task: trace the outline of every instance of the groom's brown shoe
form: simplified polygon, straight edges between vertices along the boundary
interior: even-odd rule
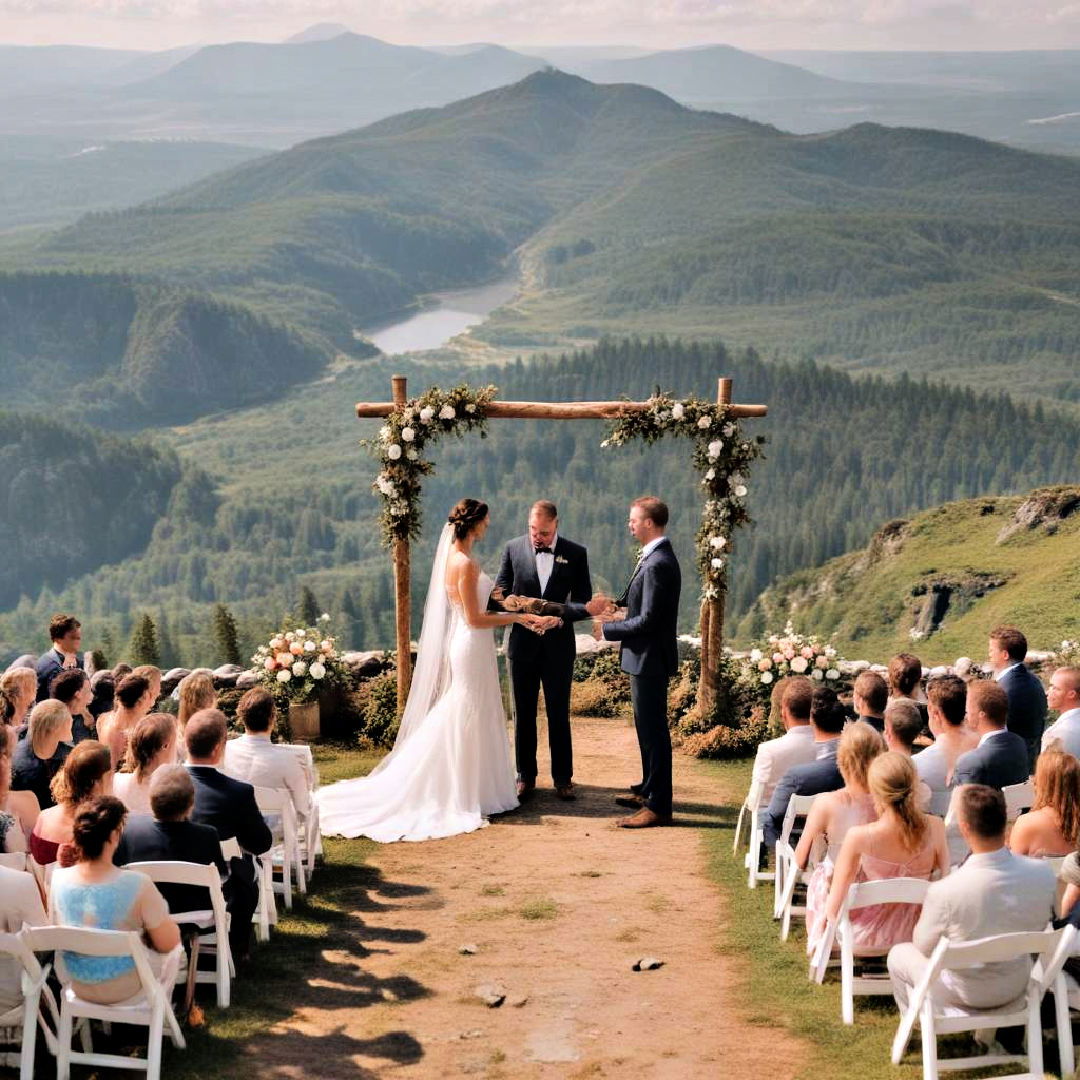
[[[523,800],[531,796],[535,790],[536,785],[534,780],[525,780],[519,779],[516,784],[516,793],[519,800]]]
[[[556,785],[555,790],[556,796],[563,801],[574,801],[577,797],[573,783],[565,783],[567,784]]]
[[[659,815],[647,807],[644,807],[632,816],[618,820],[616,824],[619,828],[640,829],[672,825],[672,819],[671,815],[663,816]]]
[[[617,805],[635,810],[639,810],[645,806],[645,799],[640,795],[634,794],[623,796],[617,796],[614,800]]]

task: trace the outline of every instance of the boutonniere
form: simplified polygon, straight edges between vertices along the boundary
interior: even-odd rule
[[[555,556],[555,563],[564,565],[568,565],[568,560],[562,556]]]

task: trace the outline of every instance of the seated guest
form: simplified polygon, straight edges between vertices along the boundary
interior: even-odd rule
[[[1044,930],[1054,913],[1056,886],[1054,871],[1044,863],[1012,854],[1005,846],[1006,806],[1000,789],[974,784],[962,787],[957,794],[957,821],[962,834],[972,853],[950,876],[931,884],[910,942],[895,945],[889,953],[888,966],[896,1002],[905,1011],[910,995],[926,969],[930,957],[942,937],[957,943],[1006,933]],[[932,998],[938,1006],[957,1005],[971,1009],[993,1008],[1011,1003],[1025,992],[1030,970],[1030,960],[1022,959],[951,970],[943,975],[931,989]]]
[[[804,676],[793,676],[783,680],[780,692],[780,713],[785,735],[763,742],[758,746],[751,779],[760,785],[762,804],[767,804],[782,776],[793,766],[812,762],[816,756],[816,748],[810,724],[810,712],[813,695],[812,681]]]
[[[271,740],[276,714],[273,698],[265,688],[255,687],[245,693],[237,707],[237,717],[243,724],[245,731],[243,735],[226,743],[223,771],[228,775],[248,782],[254,786],[288,790],[298,818],[304,818],[309,811],[310,797],[306,771],[297,756],[283,747],[274,745]]]
[[[132,674],[146,679],[152,694],[150,709],[151,711],[161,696],[162,673],[160,669],[153,665],[141,665],[133,669]]]
[[[919,658],[911,654],[900,653],[890,659],[887,671],[888,678],[889,700],[911,700],[923,705],[921,688],[922,664]]]
[[[978,735],[965,724],[967,685],[956,675],[945,675],[932,679],[927,686],[927,705],[930,730],[934,737],[934,743],[916,754],[913,760],[920,778],[931,791],[930,812],[944,817],[948,809],[951,793],[949,782],[955,763],[960,756],[978,745]]]
[[[27,836],[19,816],[7,808],[11,776],[11,745],[7,737],[0,738],[0,852],[7,853],[26,852]]]
[[[0,723],[13,729],[24,728],[30,710],[36,701],[37,679],[33,669],[23,668],[10,668],[0,676]]]
[[[1057,720],[1046,729],[1042,736],[1041,745],[1043,751],[1054,745],[1075,756],[1080,756],[1080,667],[1059,667],[1051,677],[1047,696],[1049,707],[1059,714]]]
[[[24,925],[43,926],[48,922],[34,875],[22,871],[0,866],[0,933],[18,933]],[[0,1015],[17,1006],[22,999],[21,976],[21,967],[18,962],[6,956],[0,956]]]
[[[132,814],[150,814],[150,781],[158,767],[175,763],[177,730],[174,718],[165,713],[152,713],[138,721],[130,735],[124,770],[116,774],[113,781],[113,792]]]
[[[1054,748],[1042,752],[1037,760],[1034,782],[1035,795],[1031,810],[1017,818],[1009,837],[1009,847],[1015,854],[1036,857],[1060,857],[1076,851],[1080,842],[1080,761],[1072,755]]]
[[[166,764],[155,772],[149,786],[152,815],[137,815],[130,818],[114,858],[117,865],[153,861],[181,861],[216,866],[223,880],[225,896],[237,930],[243,930],[238,943],[245,947],[254,907],[242,911],[235,906],[228,880],[229,872],[222,856],[219,838],[215,828],[190,821],[195,799],[195,788],[189,771],[182,765]],[[207,890],[196,886],[162,884],[158,887],[173,913],[208,910],[210,906]]]
[[[89,712],[96,722],[106,713],[110,712],[114,709],[116,680],[111,671],[107,670],[96,671],[91,678],[92,699],[89,708]]]
[[[104,794],[83,804],[74,818],[73,829],[76,860],[72,866],[55,870],[50,888],[50,915],[55,925],[141,932],[156,974],[160,974],[166,963],[178,964],[180,932],[155,884],[144,874],[117,867],[112,860],[121,839],[127,812],[120,800]],[[70,979],[73,990],[84,1000],[105,1004],[116,1004],[140,992],[141,984],[131,957],[97,957],[66,951],[57,957],[61,977]]]
[[[1019,629],[1009,626],[999,626],[991,630],[988,647],[988,656],[994,672],[994,679],[1007,695],[1008,707],[1007,728],[1024,740],[1028,754],[1027,774],[1031,776],[1039,750],[1047,713],[1047,698],[1039,679],[1029,670],[1024,662],[1028,649],[1026,637]]]
[[[54,678],[50,691],[50,697],[63,703],[72,716],[72,743],[77,744],[83,740],[96,738],[96,722],[88,710],[93,697],[89,676],[80,668],[73,668],[62,671]]]
[[[948,872],[949,857],[943,820],[920,810],[918,806],[918,779],[910,757],[894,750],[875,758],[868,771],[868,785],[879,817],[874,822],[853,828],[848,832],[837,860],[826,908],[830,921],[837,918],[850,887],[854,882],[906,877],[929,879],[935,869],[943,875]],[[880,904],[857,909],[850,914],[855,949],[880,950],[909,939],[920,911],[915,904]]]
[[[184,732],[188,721],[194,714],[205,709],[216,709],[218,702],[212,672],[204,669],[197,669],[182,679],[177,688],[177,695],[179,704],[178,717],[181,744],[180,750],[181,759],[186,752],[183,743]]]
[[[886,749],[881,734],[862,720],[846,725],[840,738],[836,761],[844,783],[844,787],[816,798],[805,825],[795,855],[798,867],[805,870],[819,840],[827,844],[826,854],[815,866],[808,885],[806,903],[807,953],[813,956],[825,927],[825,907],[835,862],[848,831],[854,826],[868,823],[876,819],[877,811],[867,785],[867,775],[871,762]]]
[[[980,738],[975,749],[961,755],[956,761],[951,782],[953,787],[963,784],[980,784],[999,788],[1028,781],[1028,747],[1021,737],[1007,729],[1008,701],[1005,691],[996,682],[979,680],[967,686],[965,722]]]
[[[13,756],[11,786],[14,791],[28,791],[34,794],[41,809],[54,805],[51,790],[51,784],[71,750],[71,714],[61,702],[46,700],[35,705],[30,715],[26,737],[19,741]]]
[[[115,767],[119,768],[125,757],[129,735],[139,721],[148,714],[156,698],[148,679],[132,674],[124,677],[116,687],[116,707],[113,712],[102,716],[98,724],[100,741],[110,748]]]
[[[49,627],[49,634],[53,647],[39,658],[36,668],[37,685],[36,698],[38,702],[48,699],[53,679],[63,670],[73,668],[83,668],[83,661],[81,655],[81,623],[71,614],[57,614],[52,617]]]
[[[250,857],[268,852],[272,844],[272,835],[258,808],[252,785],[232,778],[220,771],[224,758],[227,728],[226,718],[219,710],[207,709],[194,714],[188,721],[185,731],[188,765],[195,789],[195,806],[191,820],[215,827],[220,840],[235,838],[249,856],[231,860],[230,879],[237,905],[253,912],[257,904],[258,891],[254,863]],[[238,944],[234,955],[241,961],[247,954],[250,938],[250,921],[244,925],[245,941]]]
[[[840,736],[846,721],[846,715],[834,692],[825,687],[813,691],[810,720],[815,750],[815,761],[791,767],[777,784],[763,819],[764,840],[767,848],[772,850],[780,836],[790,800],[793,795],[815,795],[843,787],[843,779],[837,766],[836,757]]]
[[[88,739],[72,750],[51,784],[54,804],[41,811],[30,838],[29,849],[35,862],[42,866],[56,862],[68,866],[74,853],[71,848],[74,820],[80,807],[89,800],[111,792],[112,769],[109,752],[102,744]]]
[[[885,714],[885,741],[888,750],[901,753],[912,759],[915,751],[915,742],[924,729],[923,717],[916,702],[909,699],[896,699],[888,704]],[[920,810],[928,812],[931,802],[931,789],[919,778],[916,785],[917,799]]]
[[[857,676],[853,685],[853,706],[857,715],[857,719],[866,722],[880,733],[884,734],[884,715],[889,695],[887,682],[878,674],[870,671],[864,671]]]

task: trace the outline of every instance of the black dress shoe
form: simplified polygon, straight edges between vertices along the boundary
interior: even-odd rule
[[[555,790],[557,797],[563,801],[572,801],[577,798],[573,783],[564,784],[556,785]]]
[[[643,783],[637,783],[629,785],[629,790],[635,795],[641,795],[643,788]]]

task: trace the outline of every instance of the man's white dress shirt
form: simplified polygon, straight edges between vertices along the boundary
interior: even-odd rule
[[[1064,751],[1080,758],[1080,708],[1075,708],[1062,713],[1057,720],[1044,731],[1041,743],[1041,750],[1049,749],[1051,745],[1056,744]]]

